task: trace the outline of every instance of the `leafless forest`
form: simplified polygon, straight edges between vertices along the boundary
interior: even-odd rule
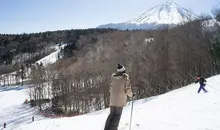
[[[50,66],[46,67],[38,65],[32,67],[31,78],[31,85],[28,93],[32,99],[30,104],[39,106],[40,110],[45,107],[49,110],[57,114],[63,114],[67,115],[76,114],[82,114],[108,107],[109,101],[109,81],[111,74],[115,72],[117,63],[125,64],[126,70],[130,77],[133,91],[137,94],[137,99],[144,98],[164,93],[189,84],[194,82],[195,75],[199,74],[206,78],[219,73],[219,60],[218,56],[219,51],[216,51],[216,47],[219,43],[218,39],[219,29],[217,28],[212,31],[208,30],[203,26],[201,20],[197,20],[174,28],[167,29],[146,31],[142,30],[128,31],[114,31],[103,34],[83,36],[77,41],[77,46],[79,50],[73,51],[74,55],[70,58],[61,60]]]

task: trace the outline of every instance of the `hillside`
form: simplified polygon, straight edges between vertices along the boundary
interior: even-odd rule
[[[17,129],[17,126],[24,123],[30,123],[31,121],[31,117],[34,116],[35,116],[35,120],[43,119],[38,113],[37,109],[33,108],[26,104],[23,104],[26,98],[27,99],[28,99],[27,86],[12,86],[10,87],[0,87],[0,121],[1,127],[4,122],[6,122],[10,128],[11,129]]]
[[[60,45],[59,47],[58,45],[53,48],[55,48],[55,52],[52,53],[48,55],[37,61],[36,62],[36,63],[41,64],[41,62],[44,66],[48,66],[47,65],[55,63],[58,59],[58,58],[62,59],[60,58],[63,58],[61,56],[59,57],[59,53],[60,54],[62,49],[68,44],[66,43],[62,43],[61,47]]]
[[[200,74],[205,77],[209,77],[219,72],[218,71],[219,66],[214,63],[219,61],[218,60],[214,61],[214,55],[210,51],[210,39],[215,41],[209,33],[204,35],[204,33],[200,26],[202,21],[196,21],[175,28],[153,31],[145,31],[141,30],[131,31],[116,31],[98,35],[82,36],[77,43],[70,46],[73,49],[71,57],[64,59],[58,61],[49,66],[33,66],[32,70],[29,76],[30,84],[33,84],[30,95],[29,95],[39,107],[39,109],[43,109],[44,103],[40,102],[42,100],[50,100],[49,104],[46,103],[49,111],[59,115],[66,115],[85,114],[96,110],[100,110],[108,107],[108,101],[109,93],[108,86],[110,77],[113,72],[115,72],[115,66],[117,63],[121,63],[125,65],[127,73],[130,75],[131,82],[135,90],[138,94],[138,99],[150,97],[168,92],[186,85],[193,81],[195,75]],[[51,61],[46,56],[44,61]],[[214,49],[218,50],[218,47],[213,46]],[[35,95],[43,95],[37,98]],[[64,52],[69,52],[64,48]],[[85,105],[77,105],[81,103]]]
[[[144,99],[136,100],[134,103],[134,108],[132,124],[132,130],[165,130],[163,129],[172,130],[219,130],[220,128],[219,124],[220,116],[220,90],[219,86],[220,80],[220,75],[214,76],[206,80],[208,84],[206,87],[209,92],[197,94],[198,84],[191,84],[182,88],[160,95]],[[28,129],[37,130],[73,130],[99,130],[103,129],[105,121],[109,112],[108,107],[107,109],[91,113],[80,116],[68,118],[52,119],[42,118],[36,115],[36,122],[30,122],[33,113],[31,109],[22,104],[25,98],[25,89],[22,87],[17,87],[7,90],[1,89],[0,94],[0,112],[0,123],[4,122],[9,122],[7,129],[10,130],[30,130]],[[126,107],[124,108],[122,118],[121,118],[119,130],[128,130],[129,126],[129,119],[130,115],[131,105],[128,103]],[[5,102],[10,102],[10,104],[5,105]],[[12,113],[16,112],[16,114]]]
[[[32,66],[36,63],[41,64],[42,62],[45,68],[49,64],[55,63],[59,59],[68,59],[72,57],[78,58],[73,55],[77,52],[79,53],[84,45],[95,41],[97,35],[103,34],[116,31],[112,29],[79,29],[77,30],[66,30],[49,32],[45,32],[26,34],[17,34],[19,35],[11,34],[0,34],[0,85],[12,85],[21,83],[22,79],[26,80],[30,78],[28,73],[24,71],[29,71]],[[79,42],[77,41],[85,37],[89,39],[86,43],[84,42]],[[64,46],[63,43],[68,43],[68,45]]]
[[[75,30],[71,29],[73,30],[64,30],[52,31],[35,33],[25,34],[0,34],[0,70],[3,65],[26,64],[32,64],[44,57],[48,55],[54,51],[52,47],[59,43],[63,42],[72,43],[76,43],[80,38],[80,37],[89,35],[94,34],[105,34],[103,33],[114,31],[111,29],[81,29]]]

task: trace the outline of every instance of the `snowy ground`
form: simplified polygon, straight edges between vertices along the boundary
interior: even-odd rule
[[[60,48],[57,44],[54,48],[56,51],[45,57],[36,62],[36,63],[40,64],[42,62],[44,66],[48,66],[47,65],[55,63],[58,59],[58,55],[60,52],[62,47],[63,48],[69,43],[59,43],[61,44]]]
[[[13,87],[0,87],[0,130],[3,130],[1,129],[4,121],[5,122],[6,122],[10,130],[11,129],[15,129],[21,124],[27,124],[31,122],[31,117],[34,116],[35,116],[36,121],[44,118],[38,115],[37,116],[37,111],[34,109],[24,104],[23,104],[26,98],[28,99],[28,95],[27,95],[25,87],[21,86],[15,86]]]
[[[220,130],[220,123],[219,125],[220,117],[220,75],[207,79],[208,82],[207,88],[209,92],[197,94],[198,84],[192,84],[180,89],[175,90],[171,92],[158,96],[145,99],[139,100],[134,103],[134,108],[132,124],[132,130]],[[42,120],[39,115],[38,121],[30,122],[31,118],[32,110],[28,108],[26,109],[27,106],[23,105],[22,104],[25,98],[24,89],[19,87],[14,90],[6,91],[0,91],[0,122],[5,121],[10,123],[7,130],[103,130],[104,125],[107,117],[109,113],[109,109],[104,110],[80,116],[68,118],[53,119],[49,119],[43,118]],[[129,124],[130,110],[131,106],[129,104],[124,108],[120,123],[119,130],[129,130]],[[208,86],[209,85],[213,87]]]

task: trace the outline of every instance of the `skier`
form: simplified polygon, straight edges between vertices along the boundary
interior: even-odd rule
[[[4,127],[5,128],[6,128],[6,124],[5,121],[3,125]]]
[[[200,86],[198,90],[198,92],[199,94],[202,89],[205,93],[208,92],[205,88],[206,84],[207,81],[203,78],[199,76],[201,75],[197,75],[197,79],[196,79],[195,83],[198,83],[199,81],[200,85]]]
[[[110,94],[110,113],[106,121],[105,127],[104,130],[117,130],[120,120],[123,108],[126,104],[127,98],[128,95],[131,98],[136,95],[133,93],[132,93],[130,81],[129,76],[125,71],[125,67],[123,65],[119,64],[118,63],[117,72],[117,73],[112,74],[110,85],[110,90],[109,88]]]
[[[32,122],[34,122],[34,116],[32,116]]]

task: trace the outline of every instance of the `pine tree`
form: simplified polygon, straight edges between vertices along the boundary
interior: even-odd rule
[[[56,95],[53,99],[52,97],[52,111],[57,114],[61,114],[62,112],[62,107],[59,102],[60,102],[59,99],[58,95],[57,97]]]

